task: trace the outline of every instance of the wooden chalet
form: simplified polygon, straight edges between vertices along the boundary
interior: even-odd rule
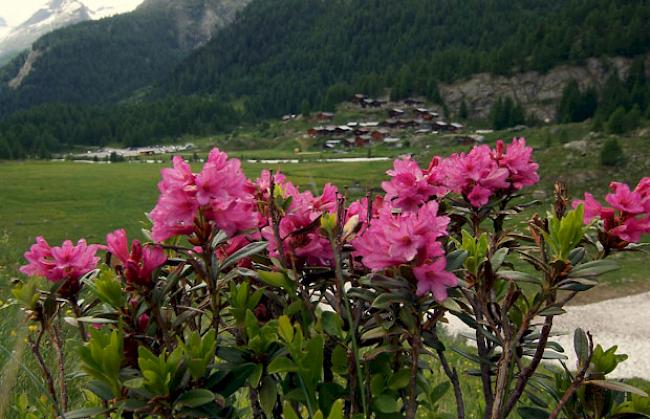
[[[378,142],[385,140],[383,139],[389,136],[389,131],[385,129],[381,128],[371,132],[371,136],[373,141]]]
[[[462,124],[454,122],[453,121],[450,125],[449,123],[449,130],[454,132],[457,131],[464,129],[464,127]]]
[[[367,134],[363,134],[365,135],[360,135],[355,137],[355,145],[360,148],[365,147],[371,143],[372,139],[371,135]]]
[[[397,127],[398,122],[397,119],[391,118],[389,118],[382,122],[382,126],[393,128]]]
[[[382,100],[372,99],[367,98],[362,100],[361,105],[361,106],[365,108],[367,107],[376,108],[380,108],[384,104]]]
[[[416,98],[408,98],[402,101],[406,105],[412,105],[410,106],[416,105],[420,105],[424,104],[424,101]]]
[[[389,116],[392,118],[397,118],[402,116],[405,115],[406,112],[404,110],[397,108],[393,108],[388,111]]]
[[[320,121],[328,121],[332,120],[335,114],[330,112],[319,112],[316,114],[316,118]]]
[[[362,102],[368,97],[365,95],[360,93],[356,93],[351,99],[351,102],[355,104],[362,105]]]

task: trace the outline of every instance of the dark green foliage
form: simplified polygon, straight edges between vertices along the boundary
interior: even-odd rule
[[[260,116],[275,116],[288,112],[298,112],[304,99],[308,99],[314,109],[331,105],[326,98],[329,86],[344,82],[355,90],[376,95],[383,88],[390,88],[392,99],[421,94],[438,102],[436,82],[454,80],[482,71],[504,74],[524,70],[546,70],[560,63],[581,61],[588,57],[608,55],[634,55],[647,51],[650,44],[650,32],[643,29],[650,18],[650,9],[646,2],[603,0],[564,0],[549,2],[530,0],[469,0],[461,2],[450,0],[408,0],[397,2],[370,0],[255,0],[233,24],[223,30],[205,47],[193,55],[158,87],[159,94],[215,93],[227,99],[247,97],[247,111]]]
[[[600,156],[601,160],[601,164],[607,166],[619,166],[623,165],[625,161],[625,157],[623,151],[621,147],[616,139],[609,139],[604,145]]]
[[[240,116],[232,107],[222,104],[218,99],[189,97],[187,98],[172,98],[152,103],[130,104],[107,107],[99,107],[68,105],[42,105],[26,111],[16,113],[0,123],[0,158],[20,158],[31,157],[48,158],[51,153],[67,149],[75,145],[104,146],[108,144],[120,144],[124,146],[142,146],[155,144],[165,140],[173,140],[185,134],[205,135],[226,130],[240,121]]]
[[[459,108],[459,114],[458,112],[459,118],[460,118],[464,120],[468,118],[469,114],[469,112],[465,100],[463,100]]]
[[[491,109],[490,120],[494,129],[498,130],[526,123],[523,109],[520,104],[516,104],[509,96],[504,99],[499,97]]]
[[[562,98],[559,105],[557,113],[557,121],[561,123],[580,122],[585,120],[593,116],[598,105],[598,97],[594,88],[590,88],[583,93],[580,90],[576,81],[572,80],[564,89]]]
[[[609,118],[607,124],[607,128],[608,132],[616,134],[620,134],[626,132],[626,115],[625,108],[621,106],[614,111]]]

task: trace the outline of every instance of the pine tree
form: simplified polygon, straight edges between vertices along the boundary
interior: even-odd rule
[[[623,151],[618,142],[615,138],[614,138],[607,141],[604,145],[600,155],[601,160],[601,164],[608,166],[618,166],[623,165],[625,161],[625,157]]]
[[[608,132],[616,134],[620,134],[625,132],[626,126],[626,113],[624,107],[620,106],[612,113],[608,120],[607,124],[607,128]]]

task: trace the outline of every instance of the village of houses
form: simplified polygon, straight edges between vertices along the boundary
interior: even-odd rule
[[[370,98],[363,94],[355,94],[351,100],[352,105],[360,109],[376,111],[368,114],[377,120],[352,120],[340,125],[332,125],[336,114],[329,112],[318,112],[315,116],[320,125],[309,128],[305,136],[312,138],[324,149],[339,150],[355,148],[363,148],[378,144],[399,148],[403,147],[406,142],[406,137],[442,134],[453,134],[453,138],[460,144],[468,144],[479,143],[484,140],[483,134],[492,132],[488,130],[479,130],[472,133],[466,133],[464,125],[458,122],[446,121],[436,112],[427,108],[422,100],[413,98],[406,99],[396,103],[390,103],[386,100]],[[287,121],[296,118],[296,115],[285,115],[282,120]],[[376,118],[381,115],[377,110],[385,110],[384,119]]]
[[[342,120],[342,116],[331,112],[317,112],[310,117],[319,124],[311,127],[301,135],[314,141],[313,145],[321,149],[344,153],[348,150],[368,148],[378,145],[394,148],[400,148],[410,145],[410,141],[415,138],[428,138],[439,134],[455,143],[465,145],[484,142],[484,135],[492,130],[476,130],[471,132],[461,123],[446,120],[435,110],[427,108],[424,101],[416,98],[410,98],[397,102],[391,102],[387,100],[370,98],[363,94],[355,94],[348,103],[343,104],[355,117],[350,117],[348,121]],[[162,162],[158,156],[196,151],[197,147],[191,143],[181,145],[159,145],[144,147],[118,148],[103,147],[66,157],[79,162],[110,162],[114,157],[131,162],[152,163]],[[289,114],[282,117],[283,122],[302,119],[300,115]],[[338,124],[333,124],[336,119]]]

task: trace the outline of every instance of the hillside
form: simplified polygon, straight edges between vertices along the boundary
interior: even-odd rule
[[[218,33],[213,40],[183,63],[159,88],[160,94],[215,94],[227,98],[247,98],[247,109],[255,115],[274,115],[309,108],[330,107],[355,90],[377,95],[384,88],[393,88],[393,95],[401,98],[415,93],[437,99],[437,83],[454,81],[481,72],[504,75],[533,70],[544,72],[560,64],[573,63],[580,64],[590,57],[615,56],[633,56],[647,51],[650,46],[650,33],[643,27],[650,17],[650,5],[646,2],[610,0],[562,0],[551,2],[528,0],[469,0],[461,2],[450,0],[408,0],[397,2],[374,0],[256,0],[236,22]]]
[[[132,95],[137,90],[150,84],[167,73],[193,50],[207,42],[217,28],[231,21],[246,1],[219,0],[188,0],[176,1],[148,0],[133,12],[96,21],[85,22],[49,33],[34,43],[31,51],[20,55],[0,70],[0,116],[43,103],[60,102],[71,104],[91,104],[115,102]]]

